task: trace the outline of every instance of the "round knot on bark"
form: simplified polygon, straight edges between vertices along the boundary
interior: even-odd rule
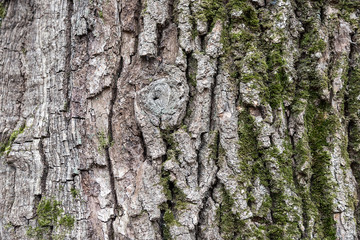
[[[189,90],[186,82],[181,79],[162,78],[153,82],[136,93],[136,108],[137,116],[143,116],[137,119],[141,122],[145,120],[144,117],[154,125],[164,129],[178,125],[182,120],[185,114],[188,97],[188,92]]]

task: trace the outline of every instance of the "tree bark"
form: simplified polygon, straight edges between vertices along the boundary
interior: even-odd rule
[[[0,239],[225,239],[359,239],[360,211],[358,197],[360,173],[360,51],[359,25],[360,0],[228,0],[128,0],[0,0]]]

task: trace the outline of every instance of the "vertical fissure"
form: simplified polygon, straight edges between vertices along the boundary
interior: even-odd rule
[[[66,101],[64,107],[63,111],[67,112],[70,107],[71,101],[70,97],[71,87],[70,85],[71,81],[71,58],[72,50],[71,52],[72,44],[72,25],[73,5],[73,0],[68,0],[68,12],[66,26],[66,48],[65,69],[65,80],[63,84],[63,89]]]
[[[210,90],[210,110],[208,135],[211,139],[212,132],[215,131],[216,123],[216,104],[215,106],[216,99],[216,95],[217,79],[219,72],[220,62],[218,57],[216,60],[217,62],[214,77],[213,75],[214,80]],[[206,205],[208,198],[211,197],[215,187],[218,181],[217,176],[218,168],[214,175],[214,182],[209,188],[205,194],[202,202],[202,206],[198,213],[198,222],[195,228],[195,239],[199,239],[200,234],[201,236],[201,231],[200,227],[201,223],[201,215]],[[211,160],[213,160],[217,167],[219,157],[220,137],[220,131],[216,131],[214,138],[214,143],[210,146],[211,155],[215,158]],[[206,142],[204,138],[204,133],[201,136],[201,144],[198,152],[197,150],[198,174],[198,186],[200,186],[201,164],[200,157],[200,153],[204,146],[206,146]]]
[[[48,174],[49,170],[49,164],[46,159],[45,151],[44,150],[44,146],[43,142],[44,138],[40,138],[39,141],[38,146],[38,150],[40,155],[40,159],[42,164],[42,172],[40,180],[40,186],[41,192],[39,195],[35,195],[34,200],[34,206],[33,211],[34,216],[36,215],[37,207],[39,204],[43,196],[44,197],[46,195],[47,179]],[[51,235],[52,230],[51,228],[50,237]]]
[[[16,182],[16,169],[17,171],[16,167],[9,165],[10,168],[13,168],[14,171],[13,176],[14,174],[13,180],[14,186]],[[15,197],[11,197],[13,198],[10,198],[11,203],[8,205],[10,205],[9,209],[12,209],[13,206],[15,201]],[[15,192],[15,187],[14,190]]]
[[[46,155],[45,154],[43,142],[44,138],[41,138],[39,141],[39,145],[38,145],[41,161],[43,165],[43,170],[41,178],[41,194],[44,195],[46,194],[46,182],[49,170],[49,165],[46,159]]]
[[[316,68],[318,63],[316,59],[313,55],[317,52],[323,53],[325,49],[324,42],[318,35],[319,27],[323,25],[324,17],[324,7],[322,2],[320,8],[314,6],[314,11],[311,12],[308,4],[305,4],[301,1],[296,1],[296,11],[298,20],[302,23],[303,29],[300,33],[298,47],[301,50],[300,55],[295,64],[295,69],[297,73],[295,92],[297,96],[292,103],[290,115],[297,118],[296,114],[304,113],[303,119],[304,131],[296,143],[293,135],[293,140],[294,158],[295,164],[299,169],[294,169],[296,175],[294,179],[301,199],[301,206],[303,210],[302,216],[304,229],[302,236],[307,237],[311,236],[316,231],[319,236],[325,235],[331,238],[334,233],[331,223],[332,216],[329,210],[331,207],[330,195],[326,187],[330,183],[326,176],[321,175],[327,175],[328,154],[324,149],[327,143],[323,141],[323,136],[330,133],[323,128],[328,128],[329,120],[322,119],[329,103],[323,100],[317,101],[321,96],[321,91],[327,84],[324,78],[317,73]],[[301,170],[300,167],[309,161],[309,169]],[[312,16],[318,13],[320,23]],[[303,183],[300,183],[296,176],[301,176]],[[310,225],[312,219],[316,224]]]
[[[211,95],[210,112],[209,131],[213,131],[215,129],[216,123],[215,125],[216,119],[216,104],[215,106],[216,100],[216,89],[218,81],[218,77],[220,69],[220,61],[218,57],[216,60],[216,67],[214,77],[213,85],[211,87]]]
[[[183,120],[183,124],[188,122],[190,121],[191,113],[191,109],[190,111],[191,105],[191,104],[195,95],[194,93],[196,90],[196,78],[197,64],[197,60],[193,58],[192,53],[186,53],[186,67],[185,71],[187,83],[189,87],[189,99],[186,106],[186,114]],[[192,62],[194,62],[196,63],[194,67],[192,67]]]
[[[351,41],[349,59],[349,64],[348,79],[346,88],[348,92],[345,95],[345,107],[346,131],[346,135],[348,142],[346,150],[348,152],[351,164],[350,165],[352,173],[355,178],[356,184],[356,190],[359,197],[360,193],[360,188],[359,184],[360,180],[360,166],[358,156],[357,158],[358,152],[356,149],[356,145],[359,143],[358,132],[359,119],[356,116],[353,111],[357,108],[357,102],[353,99],[359,92],[359,86],[355,83],[359,80],[357,77],[359,73],[359,65],[358,61],[359,48],[357,44],[358,30],[351,35]],[[360,203],[355,201],[355,214],[356,228],[358,236],[360,235]]]
[[[198,222],[196,226],[195,227],[195,240],[200,239],[201,233],[200,225],[202,224],[202,216],[201,216],[206,206],[206,202],[207,202],[209,198],[212,198],[214,190],[217,185],[219,181],[217,177],[217,174],[219,170],[219,166],[217,169],[215,173],[214,174],[214,180],[213,182],[207,191],[204,195],[204,197],[202,200],[202,205],[198,213]],[[216,132],[215,135],[213,144],[211,146],[211,155],[216,166],[218,166],[220,148],[220,132]]]
[[[114,216],[112,216],[110,221],[108,224],[109,229],[108,231],[109,239],[115,239],[113,224],[113,223],[118,215],[119,207],[116,191],[114,174],[112,160],[111,160],[109,148],[111,147],[110,144],[109,145],[105,147],[105,153],[107,164],[110,179],[110,183],[113,201],[114,201]],[[109,108],[108,125],[108,136],[111,144],[114,141],[113,134],[113,125],[112,127],[113,116],[114,112],[113,111],[114,105],[117,98],[117,92],[118,90],[117,85],[118,79],[120,79],[121,74],[123,67],[123,61],[122,56],[119,61],[118,67],[113,77],[112,84],[110,104]]]

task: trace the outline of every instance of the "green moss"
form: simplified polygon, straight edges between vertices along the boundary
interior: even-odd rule
[[[21,129],[15,130],[13,131],[8,140],[1,144],[0,145],[0,156],[2,156],[4,154],[9,154],[10,150],[11,152],[11,147],[13,143],[19,134],[23,133],[26,127],[25,125],[24,125],[19,128]]]
[[[257,15],[258,14],[256,9],[250,4],[243,0],[232,0],[230,1],[229,1],[226,7],[231,11],[241,11],[242,13],[238,21],[242,22],[252,30],[257,32],[260,28],[260,22]],[[234,17],[235,22],[237,22]]]
[[[163,192],[167,200],[167,201],[159,206],[163,214],[162,220],[163,222],[162,234],[164,239],[168,240],[172,239],[170,231],[170,227],[175,224],[179,224],[176,219],[176,215],[180,213],[187,208],[188,203],[186,200],[186,196],[182,190],[176,185],[176,182],[170,179],[170,173],[163,168],[162,167],[161,174],[160,183],[163,189]],[[178,143],[175,141],[174,136],[175,133],[171,133],[170,130],[162,131],[162,135],[168,147],[166,161],[170,160],[174,160],[176,161],[180,153],[178,149]]]
[[[268,96],[267,100],[273,109],[279,108],[282,104],[284,98],[292,98],[290,92],[292,92],[288,78],[285,68],[285,61],[283,57],[283,54],[281,50],[276,49],[271,51],[269,55],[267,60],[269,76],[267,84],[268,88]]]
[[[303,79],[301,88],[304,89],[304,92],[299,94],[307,93],[304,95],[298,97],[308,98],[310,94],[310,87],[312,92],[320,92],[324,90],[329,90],[329,78],[325,75],[320,75],[316,69],[317,63],[317,59],[312,55],[318,52],[324,52],[326,45],[323,40],[320,39],[318,31],[314,26],[309,32],[305,33],[303,38],[301,42],[301,48],[304,52],[303,53],[307,55],[300,60],[299,73],[299,78]]]
[[[280,192],[284,190],[284,185],[287,185],[287,187],[292,188],[293,186],[293,180],[292,163],[293,165],[292,158],[292,150],[290,146],[290,144],[285,144],[283,145],[284,149],[282,153],[280,153],[280,152],[276,146],[274,146],[264,151],[265,158],[267,163],[272,163],[279,166],[279,172],[281,172],[282,178],[281,180],[276,179],[276,181],[272,180],[270,180],[271,184],[272,184],[271,189],[272,192]],[[286,140],[284,141],[288,141],[290,140]]]
[[[311,162],[311,155],[310,148],[308,143],[307,136],[304,136],[295,146],[295,152],[294,150],[296,162],[296,171],[297,173],[301,173],[301,176],[306,180],[310,180],[311,170],[310,165],[309,167],[302,170],[303,166],[306,164]]]
[[[186,201],[186,196],[181,189],[176,186],[176,182],[172,182],[170,179],[169,172],[162,170],[162,172],[160,182],[163,188],[163,192],[168,200],[171,201],[173,208],[178,211],[185,209],[188,203]]]
[[[165,211],[163,217],[163,237],[164,240],[171,240],[173,239],[170,231],[170,227],[176,224],[177,225],[179,225],[179,223],[177,222],[173,213],[168,207],[167,205],[164,209]]]
[[[64,239],[66,233],[67,233],[73,229],[75,222],[75,218],[69,214],[65,214],[60,202],[51,198],[52,199],[43,198],[37,206],[36,215],[37,224],[36,227],[29,227],[27,231],[27,235],[31,238],[40,239],[45,239],[49,237],[53,239]],[[58,229],[62,230],[60,235],[53,234],[53,231],[56,231]]]
[[[161,131],[161,135],[167,146],[167,149],[166,160],[175,159],[175,161],[178,157],[180,153],[180,151],[178,148],[178,143],[175,141],[174,136],[175,133],[172,133],[170,129],[165,130]]]
[[[163,207],[164,212],[163,217],[163,224],[162,231],[163,239],[166,240],[171,240],[173,239],[170,231],[170,227],[177,223],[174,216],[172,212],[168,207],[166,204],[165,207]]]
[[[265,97],[265,101],[270,104],[273,109],[280,109],[284,112],[284,99],[290,102],[295,94],[295,84],[297,84],[296,97],[291,105],[293,114],[306,110],[306,131],[302,139],[295,145],[295,149],[289,144],[290,140],[286,138],[285,152],[280,153],[278,149],[272,146],[268,150],[260,149],[257,145],[258,130],[254,125],[252,117],[247,109],[239,113],[239,157],[241,164],[241,169],[245,174],[240,178],[241,182],[253,181],[256,177],[260,178],[263,185],[269,188],[271,195],[264,205],[264,212],[270,208],[274,218],[274,223],[267,229],[270,237],[274,239],[282,239],[286,236],[299,236],[299,229],[296,222],[302,219],[287,203],[291,203],[304,210],[304,221],[307,229],[312,227],[306,224],[311,219],[315,220],[317,227],[316,232],[324,238],[333,239],[334,231],[332,216],[332,186],[331,179],[322,175],[331,176],[328,171],[330,163],[329,150],[332,146],[325,140],[331,136],[338,125],[331,113],[331,108],[322,102],[319,106],[320,93],[329,88],[329,79],[316,71],[317,61],[316,53],[323,52],[327,47],[325,43],[319,36],[319,32],[314,23],[315,16],[308,16],[302,9],[308,7],[298,0],[300,12],[304,12],[301,20],[304,24],[305,32],[300,43],[300,47],[303,51],[300,59],[297,63],[299,79],[298,83],[290,83],[291,72],[288,68],[285,57],[287,53],[283,44],[287,44],[283,39],[281,44],[268,46],[259,44],[257,33],[260,24],[257,17],[259,9],[255,9],[245,1],[231,1],[227,3],[217,1],[212,12],[204,15],[206,20],[213,25],[215,19],[225,20],[226,24],[222,36],[225,52],[222,60],[235,83],[244,82],[256,82]],[[236,229],[237,216],[230,211],[234,203],[229,194],[224,193],[223,201],[218,211],[221,230],[226,239],[234,239],[240,230]],[[267,168],[270,163],[278,164],[280,178],[274,177]],[[223,12],[230,13],[241,9],[242,15],[237,20],[228,18]],[[317,14],[326,1],[311,1]],[[293,179],[299,176],[306,180],[304,186],[297,186]],[[301,197],[295,198],[284,194],[285,186]],[[212,144],[210,158],[215,159],[218,149],[217,144]],[[360,152],[360,131],[354,131],[354,138],[359,139],[357,147]],[[250,58],[243,58],[248,51],[256,53]],[[241,29],[236,29],[235,23],[242,23],[246,26]],[[352,114],[357,116],[359,107],[354,105]],[[262,57],[260,52],[266,52],[267,58]],[[289,216],[294,216],[298,219],[290,221]],[[291,161],[295,155],[296,165]],[[254,201],[249,194],[249,202]],[[268,24],[269,30],[274,25]],[[243,69],[249,70],[245,75]],[[312,109],[307,104],[314,105]],[[212,10],[209,6],[204,9]],[[297,176],[293,176],[294,169]],[[346,144],[343,145],[346,153]],[[308,167],[302,168],[307,163]]]
[[[98,146],[98,150],[100,153],[104,153],[106,149],[107,149],[113,145],[114,143],[111,138],[111,137],[106,134],[105,131],[99,131],[98,133],[97,131]]]
[[[240,233],[242,228],[244,228],[244,222],[239,219],[238,215],[232,212],[232,210],[234,206],[234,201],[232,197],[230,195],[225,189],[226,188],[222,188],[222,200],[220,206],[217,210],[216,215],[219,222],[219,226],[221,234],[224,240],[228,240],[233,239]]]
[[[171,235],[169,227],[168,227],[165,225],[163,232],[163,239],[166,240],[171,240],[173,239]]]
[[[237,43],[241,43],[250,44],[246,46],[249,47],[251,46],[251,41],[255,39],[255,35],[247,31],[239,31],[241,32],[231,33],[230,36],[231,42],[235,44]]]
[[[205,0],[201,2],[201,9],[202,9],[199,13],[197,17],[198,18],[209,23],[210,27],[211,30],[217,20],[224,20],[226,17],[226,10],[225,5],[222,1],[218,0]]]
[[[289,239],[293,238],[290,236],[299,236],[298,224],[299,218],[295,220],[289,219],[288,215],[291,214],[291,216],[294,212],[293,206],[288,205],[285,200],[290,196],[286,196],[282,190],[277,192],[272,192],[271,196],[272,202],[272,216],[274,221],[273,225],[269,226],[268,233],[271,239],[282,239],[283,235],[289,237]]]
[[[283,81],[284,83],[287,79],[287,77],[284,71],[285,70],[280,70],[279,72],[275,74],[273,79],[271,80],[274,80],[269,83],[269,95],[268,102],[270,103],[271,107],[275,109],[281,106],[283,98],[284,86],[282,83]]]
[[[186,133],[188,130],[188,126],[184,124],[183,123],[180,127],[180,129],[184,130]]]
[[[256,35],[260,27],[257,10],[249,3],[243,0],[237,1],[233,0],[228,2],[221,2],[223,9],[221,12],[225,11],[225,15],[221,13],[219,19],[223,20],[223,30],[221,36],[221,41],[224,53],[221,57],[222,67],[231,74],[232,82],[236,84],[240,81],[249,82],[254,80],[256,83],[261,85],[261,83],[266,76],[266,62],[260,51],[256,47],[257,39],[258,39]],[[247,65],[251,65],[251,70],[244,74],[243,67],[247,67]],[[240,15],[237,17],[228,17],[235,12]],[[244,28],[237,28],[238,24],[243,24]],[[240,61],[238,59],[243,59],[243,55],[247,59]],[[264,68],[260,72],[258,68]],[[205,12],[208,8],[204,7]]]
[[[197,31],[196,17],[195,17],[191,15],[190,17],[189,15],[189,21],[192,27],[191,34],[193,40],[195,40],[195,39],[199,34],[198,29]]]
[[[356,10],[360,8],[360,2],[357,0],[339,0],[338,3],[337,7],[345,12],[351,13],[356,11]]]
[[[257,165],[260,164],[259,153],[257,145],[257,139],[258,131],[254,125],[254,119],[250,114],[248,109],[244,109],[243,111],[239,113],[238,129],[239,143],[238,155],[241,160],[241,169],[244,174],[243,182],[251,176],[246,175],[251,173],[255,176],[261,175],[260,179],[263,185],[267,186],[267,179],[265,179],[263,174],[259,172],[264,168]],[[257,167],[253,168],[251,167],[255,164]]]
[[[174,214],[177,214],[182,210],[186,209],[187,203],[185,200],[186,196],[176,185],[176,184],[170,181],[168,172],[162,170],[161,185],[162,183],[164,193],[168,201],[160,205],[159,207],[163,213],[163,218],[162,216],[163,224],[162,232],[164,240],[169,240],[173,239],[170,231],[170,227],[174,225],[180,225],[176,219]]]
[[[98,14],[99,12],[99,17],[103,20],[104,20],[103,11],[99,11]]]
[[[68,214],[66,214],[60,218],[59,221],[59,225],[62,226],[67,229],[72,229],[74,226],[75,222],[75,218],[72,216]]]
[[[360,99],[357,98],[360,94],[360,66],[353,68],[350,75],[348,87],[349,87],[348,101],[348,113],[350,121],[349,124],[349,148],[353,159],[360,159],[360,111],[359,113],[360,105]]]
[[[71,188],[71,194],[74,199],[76,199],[79,195],[79,190],[78,190],[75,188]]]
[[[323,91],[329,89],[329,79],[326,73],[322,75],[317,71],[318,59],[314,54],[325,50],[326,46],[325,42],[320,38],[318,28],[314,20],[316,12],[306,10],[306,5],[301,4],[303,15],[301,21],[304,23],[306,31],[303,35],[300,44],[302,51],[302,57],[298,64],[298,77],[302,80],[298,82],[296,96],[292,104],[292,113],[301,115],[305,111],[305,131],[295,146],[296,176],[299,180],[298,189],[298,193],[302,200],[303,217],[306,232],[315,232],[320,239],[336,239],[336,233],[335,222],[333,218],[333,202],[335,191],[334,184],[331,178],[332,175],[330,171],[331,159],[330,152],[333,151],[332,139],[335,132],[339,130],[340,123],[337,116],[333,113],[332,108],[329,102],[324,100]],[[330,72],[336,72],[334,67]],[[314,226],[312,222],[316,223]]]
[[[301,205],[299,198],[293,197],[290,200],[288,196],[284,194],[286,188],[290,188],[292,191],[297,192],[293,183],[292,158],[292,149],[291,144],[285,144],[282,154],[274,145],[268,149],[262,149],[257,146],[258,141],[257,137],[259,132],[255,126],[253,117],[250,115],[249,110],[244,109],[239,114],[239,126],[238,130],[239,140],[239,159],[241,159],[241,168],[243,173],[242,182],[251,181],[255,181],[255,179],[260,179],[260,183],[270,190],[270,194],[264,200],[257,217],[262,220],[265,228],[262,230],[247,230],[247,234],[252,237],[257,231],[263,239],[266,233],[270,239],[279,239],[283,236],[295,237],[300,235],[297,222],[301,220],[301,216],[298,216],[294,206]],[[266,217],[271,210],[274,223],[272,224],[266,221]],[[271,165],[278,166],[277,174],[273,175],[270,171]],[[248,189],[248,203],[251,207],[253,200],[251,193]],[[294,217],[290,220],[289,215]],[[288,138],[284,140],[290,141]],[[291,207],[288,203],[292,203]]]
[[[324,235],[329,239],[336,239],[336,234],[335,221],[333,217],[334,184],[331,180],[331,173],[329,167],[331,164],[331,157],[329,151],[333,146],[328,142],[328,138],[336,131],[338,124],[336,116],[331,114],[331,107],[326,103],[322,103],[317,106],[309,104],[306,113],[306,125],[308,130],[309,144],[313,161],[312,163],[311,192],[311,198],[319,212],[321,223],[321,229]]]
[[[357,182],[360,182],[360,127],[360,98],[357,97],[360,96],[360,72],[359,55],[354,60],[354,64],[350,71],[348,87],[348,104],[347,113],[349,118],[348,131],[349,135],[348,148],[344,151],[349,152],[350,156],[349,156],[353,162],[351,164],[352,172]],[[359,203],[353,205],[356,206],[355,216],[356,215],[357,228],[360,229],[360,210]],[[358,192],[360,191],[359,185],[357,188]],[[350,203],[349,206],[353,206]]]
[[[229,21],[226,25],[223,25],[223,29],[221,37],[221,41],[225,54],[224,56],[226,60],[226,56],[234,49],[239,48],[244,48],[243,45],[248,46],[252,45],[251,38],[253,39],[252,32],[256,32],[260,30],[260,22],[258,18],[258,13],[256,9],[250,4],[244,0],[232,0],[228,2],[217,0],[206,0],[202,1],[201,8],[202,9],[196,17],[204,21],[208,22],[211,31],[212,27],[214,26],[215,22],[219,20],[223,22],[223,23]],[[237,23],[238,24],[242,23],[248,28],[242,33],[238,34],[232,32],[233,25]],[[235,11],[241,12],[240,17],[229,18],[230,14]]]
[[[250,87],[259,91],[259,95],[262,101],[267,99],[267,88],[265,84],[268,79],[267,71],[268,67],[266,63],[266,59],[263,53],[254,47],[250,47],[248,50],[250,51],[240,60],[235,60],[233,64],[234,72],[237,73],[239,77],[236,80],[236,86],[239,82],[243,83],[247,83]]]
[[[70,105],[68,101],[65,101],[63,106],[63,110],[64,112],[68,112],[70,106],[68,105]]]
[[[162,176],[161,174],[160,184],[161,184],[163,188],[163,192],[166,198],[168,199],[172,199],[172,193],[170,189],[169,182],[170,184],[170,177],[168,172],[164,170],[162,170]]]
[[[141,15],[142,17],[146,14],[148,6],[147,5],[147,1],[144,1],[143,6],[143,10],[142,8]]]
[[[293,166],[292,157],[293,153],[292,146],[289,139],[284,139],[283,151],[281,153],[275,145],[267,149],[261,149],[257,144],[259,131],[256,127],[253,118],[247,109],[243,109],[239,114],[238,134],[239,136],[239,158],[241,161],[241,169],[244,174],[239,180],[243,182],[250,181],[252,182],[259,178],[261,184],[269,189],[271,195],[266,197],[261,207],[257,217],[263,220],[271,210],[273,218],[273,224],[268,223],[264,220],[266,222],[266,231],[257,230],[263,233],[263,235],[265,231],[270,239],[281,239],[281,236],[289,236],[289,238],[300,236],[300,231],[298,227],[298,223],[301,219],[296,210],[295,206],[299,209],[301,205],[301,199],[295,196],[284,195],[285,190],[290,188],[290,190],[296,193],[296,189],[293,180]],[[251,207],[253,201],[249,189],[248,192],[248,203]],[[269,170],[273,166],[277,166],[276,174]],[[251,234],[255,234],[255,230],[248,230]]]
[[[266,62],[266,59],[263,53],[254,47],[255,48],[249,48],[250,51],[253,51],[247,55],[244,59],[246,61],[246,65],[250,67],[253,72],[253,74],[265,74],[265,76],[268,69],[268,66]],[[262,80],[265,77],[261,77]]]
[[[273,146],[263,151],[263,156],[266,167],[274,170],[267,170],[269,187],[271,199],[271,210],[274,224],[270,225],[268,229],[268,233],[271,239],[279,239],[283,236],[287,236],[291,239],[300,236],[300,231],[298,227],[298,222],[301,221],[301,217],[296,209],[300,209],[301,205],[301,199],[296,195],[292,195],[288,194],[288,189],[297,195],[297,190],[293,178],[293,168],[292,155],[293,153],[291,144],[289,143],[289,139],[283,139],[286,141],[283,145],[283,152],[280,152],[276,146]]]
[[[171,225],[175,224],[176,221],[174,216],[172,212],[168,209],[165,212],[164,216],[164,220],[167,224]]]
[[[209,160],[214,160],[217,164],[218,160],[219,146],[219,141],[220,137],[219,135],[219,131],[215,131],[217,132],[212,132],[213,135],[213,139],[209,146],[210,152],[209,156]]]
[[[195,74],[189,74],[189,81],[191,85],[192,85],[195,89],[197,85],[196,76]]]
[[[250,30],[254,31],[258,31],[260,28],[260,22],[258,16],[257,10],[250,4],[244,0],[232,0],[228,2],[217,0],[204,0],[201,5],[202,11],[198,14],[197,18],[202,19],[200,20],[207,21],[210,25],[210,30],[218,19],[222,21],[226,20],[229,15],[232,11],[241,11],[241,14],[239,18],[233,18],[232,20],[239,23],[244,23]]]
[[[266,224],[269,224],[269,222],[263,218],[256,218],[256,226],[252,223],[253,219],[241,220],[240,213],[234,213],[233,211],[235,208],[235,204],[234,200],[226,189],[222,186],[221,193],[221,201],[219,207],[216,212],[216,217],[222,238],[225,240],[236,239],[236,240],[249,239],[266,239]]]
[[[318,52],[322,52],[324,51],[326,47],[326,43],[321,39],[319,39],[318,34],[319,30],[315,28],[308,32],[304,34],[304,35],[301,41],[301,47],[310,53],[310,54]]]
[[[6,15],[6,9],[4,5],[4,3],[0,3],[0,18],[2,18],[3,19]]]
[[[8,223],[4,225],[4,229],[7,231],[13,230],[14,226],[11,222],[8,222]]]
[[[191,90],[191,93],[189,94],[193,94],[195,91],[197,83],[196,77],[197,73],[198,64],[197,60],[194,56],[194,54],[191,54],[188,61],[188,68],[186,74],[187,74],[187,78],[189,85],[193,87],[193,88],[189,89]],[[190,109],[189,107],[188,109]]]
[[[5,17],[7,12],[7,8],[6,8],[5,4],[0,2],[0,26],[1,28],[1,23],[2,21]]]

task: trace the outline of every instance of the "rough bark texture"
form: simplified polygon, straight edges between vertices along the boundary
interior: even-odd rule
[[[360,174],[360,45],[359,28],[360,0],[175,0],[1,0],[0,9],[0,239],[184,239],[358,239],[360,235],[360,211],[358,197]]]

